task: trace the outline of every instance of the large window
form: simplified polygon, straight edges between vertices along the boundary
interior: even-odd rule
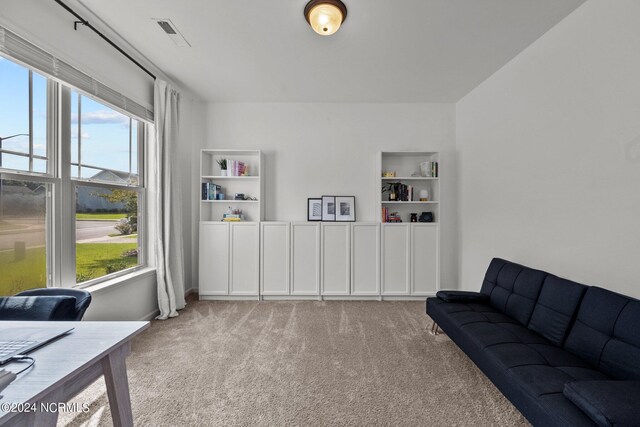
[[[10,295],[32,287],[86,285],[121,274],[144,264],[143,241],[144,182],[143,175],[144,123],[109,106],[41,75],[9,59],[0,57],[0,271],[0,295]]]
[[[142,145],[138,143],[143,139],[142,127],[137,120],[74,91],[71,95],[71,172],[75,185],[76,209],[76,278],[78,282],[85,282],[139,265],[142,260],[138,219],[141,203],[143,181],[138,173],[141,168],[138,162]]]

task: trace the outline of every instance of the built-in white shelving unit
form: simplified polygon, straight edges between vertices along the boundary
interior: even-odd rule
[[[199,273],[199,294],[202,299],[420,299],[427,295],[434,295],[440,287],[440,270],[439,177],[410,176],[420,170],[420,162],[438,160],[437,152],[380,152],[376,185],[379,208],[387,207],[402,214],[403,223],[357,222],[350,223],[328,222],[263,221],[263,165],[261,151],[249,151],[205,149],[201,157],[201,184],[218,184],[225,195],[224,200],[203,200],[200,196]],[[415,201],[388,201],[380,193],[383,186],[392,182],[402,182],[415,188]],[[223,158],[237,160],[249,165],[249,176],[223,176],[216,161]],[[245,221],[227,223],[221,221],[229,207],[244,210]],[[435,223],[410,223],[410,213],[434,212]],[[430,199],[426,201],[417,200],[421,188],[429,191]],[[235,193],[243,193],[258,200],[233,200]],[[395,170],[397,177],[382,177],[382,170]]]
[[[411,213],[416,213],[418,217],[424,212],[432,212],[436,224],[440,219],[439,205],[440,201],[440,182],[439,172],[433,176],[425,176],[420,166],[422,162],[431,162],[438,163],[439,170],[439,156],[437,152],[419,151],[405,151],[393,152],[385,151],[379,153],[376,174],[376,200],[379,200],[377,216],[383,223],[382,209],[388,208],[389,213],[397,212],[403,222],[410,222]],[[412,187],[412,198],[406,201],[390,200],[390,192],[382,189],[388,189],[391,184],[398,183]],[[428,196],[426,201],[420,201],[420,190],[427,190]],[[396,175],[392,177],[384,176],[385,172],[392,172]]]
[[[201,154],[200,177],[201,184],[215,184],[219,185],[224,196],[224,200],[204,200],[200,188],[200,221],[220,221],[229,208],[242,210],[245,221],[261,222],[263,215],[263,206],[262,202],[263,194],[262,165],[262,153],[258,150],[238,150],[202,149]],[[223,175],[217,161],[221,159],[233,160],[242,162],[248,166],[248,176],[233,176]],[[233,200],[237,192],[257,200]]]

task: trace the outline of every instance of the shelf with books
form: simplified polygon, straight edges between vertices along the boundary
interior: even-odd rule
[[[206,179],[227,180],[258,180],[261,178],[258,176],[230,176],[208,175],[204,175],[203,174],[202,179]]]
[[[439,221],[440,211],[440,178],[439,153],[426,151],[403,151],[399,152],[379,152],[376,176],[376,189],[378,202],[378,216],[381,222],[410,222],[413,215],[419,217],[424,213],[430,214],[435,224]]]
[[[418,177],[413,176],[403,177],[397,177],[393,176],[395,177],[381,177],[382,182],[383,181],[398,181],[411,180],[422,181],[437,180],[440,178],[438,177],[424,177],[420,176]]]
[[[259,201],[257,200],[236,200],[226,199],[224,200],[201,200],[202,202],[207,203],[219,203],[226,204],[247,203],[259,203]]]
[[[200,221],[220,221],[230,208],[241,211],[244,221],[262,221],[264,206],[261,202],[263,194],[263,182],[261,175],[263,157],[259,150],[238,150],[204,149],[201,152],[200,177],[201,190],[200,201]],[[226,161],[227,167],[231,166],[235,169],[224,173],[221,167],[222,160]],[[236,194],[256,200],[234,200]]]

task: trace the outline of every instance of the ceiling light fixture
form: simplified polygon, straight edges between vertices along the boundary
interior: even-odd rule
[[[338,30],[346,18],[347,14],[347,9],[344,3],[339,0],[310,0],[305,7],[304,14],[306,19],[315,32],[321,35],[332,35]]]

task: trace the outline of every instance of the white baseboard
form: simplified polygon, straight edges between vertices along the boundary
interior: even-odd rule
[[[139,319],[139,321],[150,321],[154,319],[159,313],[159,309],[158,311],[157,309],[153,311]]]

